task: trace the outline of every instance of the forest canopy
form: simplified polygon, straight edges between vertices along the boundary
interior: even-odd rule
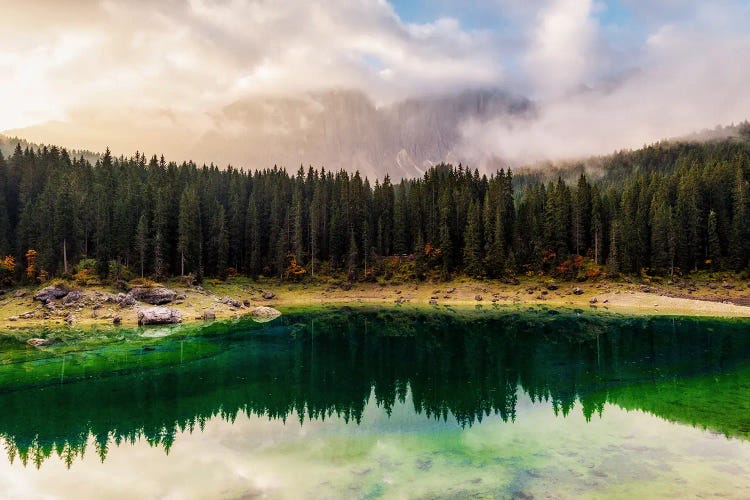
[[[750,151],[746,137],[701,143],[660,143],[635,151],[618,153],[600,160],[597,173],[573,168],[574,178],[531,172],[515,175],[507,168],[488,176],[465,167],[442,164],[430,168],[423,177],[392,182],[388,176],[372,181],[356,173],[301,167],[294,175],[279,167],[253,171],[172,162],[153,156],[113,157],[109,150],[94,162],[56,147],[16,147],[12,155],[0,159],[0,278],[6,282],[68,276],[81,280],[116,280],[148,275],[158,279],[187,274],[198,279],[238,274],[295,279],[328,274],[361,281],[405,272],[410,278],[448,278],[457,274],[504,279],[520,273],[543,272],[566,278],[596,276],[603,272],[669,275],[702,269],[746,271],[750,257]]]

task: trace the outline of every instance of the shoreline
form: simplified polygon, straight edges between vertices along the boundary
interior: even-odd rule
[[[486,311],[516,307],[541,306],[634,316],[670,316],[736,318],[750,318],[750,297],[750,285],[737,281],[692,286],[639,284],[626,281],[556,282],[541,277],[523,279],[519,284],[509,284],[496,281],[460,280],[438,283],[410,283],[390,284],[368,283],[341,284],[329,283],[310,284],[261,281],[237,278],[222,282],[205,283],[202,287],[188,287],[174,280],[163,284],[178,293],[179,299],[161,306],[179,310],[185,324],[204,322],[203,313],[212,313],[216,320],[236,319],[248,315],[256,306],[268,306],[281,310],[320,307],[340,307],[373,306],[386,309],[399,307],[429,310],[449,308]],[[85,301],[49,308],[33,300],[34,289],[24,288],[8,291],[0,297],[0,330],[7,331],[51,327],[79,327],[112,325],[114,316],[121,317],[121,327],[136,326],[138,309],[155,306],[143,303],[124,308],[110,301],[117,291],[109,287],[96,286],[78,287],[68,284],[83,293]]]

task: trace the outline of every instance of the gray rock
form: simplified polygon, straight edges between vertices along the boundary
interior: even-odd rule
[[[268,300],[275,298],[275,294],[271,292],[263,292],[262,295],[263,299]],[[343,287],[342,288],[343,290]]]
[[[599,300],[595,297],[594,297],[589,300],[590,304],[596,304],[598,301]]]
[[[18,320],[18,317],[16,316],[12,316],[8,318],[9,321],[14,322]]]
[[[559,289],[558,285],[554,283],[550,283],[546,285],[546,288],[551,291],[554,291]]]
[[[135,287],[129,291],[129,295],[138,301],[154,305],[163,305],[171,302],[175,300],[177,293],[174,291],[164,287]]]
[[[203,320],[214,320],[216,319],[216,315],[214,311],[204,311],[202,317]]]
[[[573,289],[573,293],[576,295],[581,295],[585,292],[580,287],[576,287]]]
[[[138,310],[138,324],[141,325],[168,324],[182,323],[182,317],[180,311],[163,307],[154,307],[152,308],[146,308]]]
[[[233,299],[230,297],[226,297],[221,300],[221,304],[222,303],[229,306],[233,308],[240,308],[242,307],[242,303],[237,300]]]
[[[121,308],[131,307],[136,304],[136,300],[132,295],[120,293],[117,297],[117,302]]]
[[[65,305],[69,305],[77,302],[83,298],[84,296],[82,292],[75,290],[71,291],[63,298],[62,303]]]
[[[33,299],[34,300],[41,302],[45,304],[50,301],[63,298],[71,291],[66,287],[62,285],[54,285],[52,286],[48,286],[38,291],[34,294]]]

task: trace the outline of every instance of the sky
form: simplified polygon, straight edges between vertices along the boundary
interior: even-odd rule
[[[170,0],[154,1],[73,0],[0,0],[0,131],[40,133],[49,122],[69,125],[48,140],[100,150],[110,144],[157,146],[153,141],[178,130],[197,136],[220,126],[222,108],[253,96],[297,95],[331,89],[360,89],[380,106],[414,96],[450,93],[473,88],[495,88],[534,100],[538,111],[535,118],[461,124],[464,148],[482,155],[529,161],[600,154],[747,118],[750,114],[750,0],[741,0],[349,0]]]

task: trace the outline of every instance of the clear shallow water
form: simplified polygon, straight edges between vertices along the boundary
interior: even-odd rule
[[[244,322],[176,332],[159,340],[128,333],[121,341],[79,351],[73,341],[43,354],[6,348],[0,373],[0,436],[8,457],[0,460],[0,496],[230,498],[264,496],[272,498],[555,497],[586,496],[750,496],[750,323],[731,321],[614,318],[540,312],[489,315],[390,313],[380,314],[346,311],[287,316],[264,326]]]

